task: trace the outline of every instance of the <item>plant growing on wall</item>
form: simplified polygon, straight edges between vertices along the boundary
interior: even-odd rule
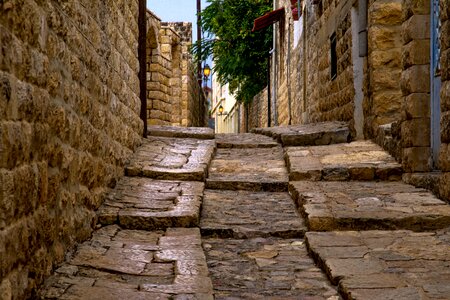
[[[221,84],[229,83],[230,90],[235,94],[237,100],[246,103],[251,102],[254,96],[262,90],[267,85],[267,58],[272,45],[272,31],[271,26],[263,30],[252,33],[253,21],[267,12],[272,10],[272,0],[208,0],[209,4],[201,13],[201,24],[206,36],[201,41],[200,54],[197,44],[193,48],[193,52],[203,60],[210,56],[213,57],[215,71]]]

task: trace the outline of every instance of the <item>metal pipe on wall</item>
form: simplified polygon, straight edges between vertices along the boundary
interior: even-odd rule
[[[139,78],[140,95],[141,105],[140,116],[143,122],[143,137],[146,138],[147,136],[147,93],[146,72],[147,74],[146,65],[146,58],[147,22],[147,15],[146,0],[139,0],[138,26],[139,33],[138,40],[138,50],[139,72],[138,76]]]
[[[367,56],[368,52],[368,37],[367,33],[368,13],[368,5],[367,0],[358,0],[358,6],[359,22],[358,26],[359,46],[359,57],[363,57]]]

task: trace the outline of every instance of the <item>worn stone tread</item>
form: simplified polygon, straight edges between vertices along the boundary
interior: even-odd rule
[[[267,148],[278,147],[279,144],[271,138],[263,135],[248,133],[242,133],[238,134],[216,134],[216,142],[218,148]]]
[[[295,239],[263,238],[243,239],[229,239],[203,238],[203,247],[206,254],[209,271],[213,283],[215,299],[283,299],[336,300],[341,299],[337,293],[336,288],[332,286],[324,274],[314,264],[313,260],[309,257],[303,239]]]
[[[332,181],[337,181],[356,180],[360,181],[381,180],[400,180],[403,172],[401,165],[394,160],[388,153],[384,151],[377,145],[370,141],[358,141],[350,143],[321,146],[299,147],[291,147],[285,148],[285,156],[286,162],[289,172],[289,179],[292,181],[304,180],[317,181],[321,180]]]
[[[200,182],[178,181],[166,181],[135,177],[124,177],[119,182],[115,188],[106,196],[106,200],[99,209],[97,213],[100,223],[104,225],[119,224],[122,228],[146,230],[163,229],[170,227],[189,227],[198,226],[199,223],[201,202],[203,197],[204,183]]]
[[[271,191],[278,192],[287,191],[288,187],[288,175],[286,170],[281,147],[274,147],[272,148],[232,149],[218,149],[209,169],[209,176],[206,181],[207,188],[214,189],[224,189],[260,191]]]
[[[297,237],[303,237],[306,229],[303,223],[303,219],[297,213],[293,202],[288,193],[238,191],[224,190],[205,190],[204,200],[202,208],[200,225],[202,236],[208,236],[241,238],[264,237],[272,236],[288,238]]]
[[[334,122],[322,122],[309,124],[282,126],[278,126],[266,128],[257,128],[252,130],[252,132],[273,137],[284,146],[303,146],[326,145],[340,143],[345,143],[349,142],[351,138],[351,134],[347,124],[344,122],[332,121]]]
[[[198,228],[172,228],[165,231],[150,231],[124,230],[116,225],[110,225],[96,231],[91,239],[80,245],[75,253],[56,270],[55,274],[46,280],[44,287],[40,292],[40,299],[172,299],[176,296],[180,299],[212,299],[212,285],[208,273],[206,259],[201,246],[201,240]]]
[[[206,139],[215,139],[215,134],[213,129],[206,127],[187,127],[164,125],[149,125],[147,131],[150,136],[168,137],[177,138],[183,138]]]
[[[185,139],[161,137],[150,137],[143,140],[143,143],[132,157],[125,168],[125,172],[127,176],[138,176],[166,180],[177,180],[204,181],[206,177],[209,164],[214,154],[215,144],[214,140]]]
[[[437,198],[429,191],[399,182],[306,182],[290,182],[290,191],[297,205],[305,218],[309,230],[316,231],[349,230],[371,230],[380,229],[387,230],[406,229],[416,231],[427,231],[441,229],[450,226],[450,205]]]
[[[372,231],[310,232],[306,233],[308,249],[320,267],[325,271],[332,282],[339,285],[339,290],[345,299],[365,300],[374,299],[450,299],[450,227],[436,232],[420,233],[409,231]]]

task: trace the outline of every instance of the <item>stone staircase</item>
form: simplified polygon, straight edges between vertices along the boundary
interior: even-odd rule
[[[40,293],[41,298],[52,299],[240,299],[450,299],[450,207],[425,189],[415,188],[400,181],[402,173],[401,167],[377,145],[368,141],[349,142],[350,133],[345,124],[333,122],[310,125],[256,129],[253,134],[215,135],[204,129],[155,126],[149,129],[151,134],[127,165],[126,175],[108,195],[98,211],[99,225],[92,238],[79,246],[46,282]]]

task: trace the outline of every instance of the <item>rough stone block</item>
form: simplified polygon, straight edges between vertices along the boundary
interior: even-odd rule
[[[444,143],[450,143],[450,111],[446,111],[448,112],[442,112],[441,115],[440,127],[441,133],[441,141]]]
[[[395,48],[398,48],[402,46],[401,35],[401,31],[400,27],[391,27],[377,26],[373,26],[368,28],[368,41],[370,49],[387,50]]]
[[[405,45],[402,49],[402,65],[403,69],[406,69],[413,65],[425,65],[430,63],[430,40],[413,40]]]
[[[402,72],[400,68],[386,68],[380,67],[372,70],[371,82],[371,86],[374,91],[387,90],[385,89],[399,90],[400,86],[399,80],[398,80],[401,76],[401,72]]]
[[[431,163],[431,153],[429,147],[412,147],[410,148],[404,148],[402,158],[402,165],[406,173],[407,172],[428,172],[432,170]]]
[[[415,65],[403,71],[401,77],[401,85],[402,91],[404,95],[408,95],[412,93],[430,93],[430,70],[429,65]]]
[[[415,147],[425,147],[430,146],[430,118],[414,118],[416,119],[407,120],[402,123],[402,144],[404,148]]]
[[[402,34],[404,44],[408,43],[412,40],[425,40],[430,39],[430,19],[429,15],[415,15],[403,23]]]
[[[403,15],[404,21],[414,15],[429,15],[431,6],[430,0],[403,0]]]
[[[398,48],[393,48],[389,50],[383,50],[371,49],[370,56],[369,54],[370,65],[373,67],[384,67],[397,68],[401,66],[402,49],[400,47]]]
[[[386,2],[382,1],[377,1],[369,8],[370,23],[374,25],[401,25],[402,19],[402,3],[398,0]]]
[[[408,119],[417,118],[430,118],[430,95],[426,93],[414,93],[405,97],[405,108],[406,114]]]

